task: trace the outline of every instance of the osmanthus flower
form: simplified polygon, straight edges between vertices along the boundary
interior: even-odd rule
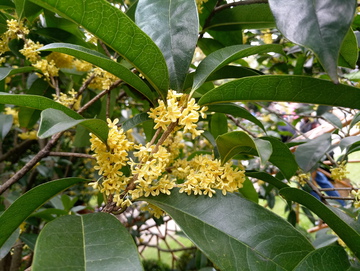
[[[303,186],[308,182],[306,181],[309,181],[311,177],[311,174],[309,173],[302,173],[304,172],[297,174],[297,176],[293,176],[292,179],[295,181],[299,182],[300,185]]]
[[[59,95],[54,94],[52,95],[54,100],[55,101],[65,106],[70,107],[72,106],[74,110],[78,110],[80,108],[81,96],[77,97],[77,92],[73,89],[67,94],[60,92]]]
[[[349,173],[346,168],[346,161],[342,161],[337,167],[332,167],[330,168],[331,174],[331,178],[335,180],[341,180],[347,177],[345,176]]]
[[[40,58],[40,52],[38,51],[37,50],[44,46],[44,45],[38,42],[35,43],[35,42],[30,39],[27,39],[24,45],[23,49],[22,49],[18,51],[25,56],[27,60],[28,60],[32,63],[36,63]]]
[[[184,179],[183,183],[177,185],[180,189],[180,193],[184,192],[188,194],[202,195],[203,194],[211,197],[216,193],[216,189],[222,190],[223,196],[228,192],[233,192],[242,187],[245,180],[244,170],[241,168],[232,166],[232,162],[228,162],[221,166],[221,160],[215,159],[209,155],[197,155],[191,161],[183,160],[177,160],[174,164],[172,174],[179,179]]]
[[[90,72],[85,80],[86,80],[92,76],[94,76],[94,78],[89,85],[90,89],[91,88],[102,90],[107,89],[119,78],[112,74],[100,68],[96,67]]]
[[[44,74],[45,78],[45,79],[49,79],[51,77],[58,76],[59,68],[57,67],[56,66],[54,61],[52,59],[50,62],[44,59],[42,59],[31,65],[38,69],[42,72],[42,74],[38,73],[36,74],[41,78]]]
[[[354,191],[356,190],[352,190],[351,193],[354,197],[354,206],[355,208],[359,208],[360,206],[360,190]]]
[[[7,22],[7,30],[5,33],[6,37],[9,39],[24,38],[25,35],[29,34],[29,30],[25,25],[24,27],[23,21],[20,21],[13,19],[5,21]]]
[[[204,131],[200,130],[197,130],[197,123],[199,120],[200,114],[203,118],[207,118],[205,112],[207,109],[207,107],[201,107],[197,105],[194,98],[188,99],[187,94],[182,94],[175,91],[170,90],[167,97],[166,104],[161,100],[159,100],[159,104],[156,108],[150,109],[149,116],[150,118],[154,119],[155,124],[154,129],[162,128],[165,132],[169,124],[178,122],[178,127],[174,130],[178,130],[184,128],[184,133],[191,132],[193,140],[197,135],[198,136]]]

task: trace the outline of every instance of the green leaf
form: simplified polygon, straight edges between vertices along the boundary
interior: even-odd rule
[[[233,30],[254,29],[265,28],[275,28],[275,23],[274,19],[268,4],[251,4],[249,5],[241,5],[236,7],[230,8],[217,12],[210,22],[209,26],[205,29],[218,30],[222,30],[226,31]]]
[[[269,159],[269,161],[280,169],[286,179],[290,180],[290,179],[296,172],[298,168],[298,165],[292,153],[286,145],[276,138],[268,137],[261,137],[261,139],[269,141],[271,143],[273,152],[272,153]]]
[[[229,114],[235,117],[238,117],[246,119],[253,123],[257,125],[264,131],[265,131],[265,129],[262,123],[246,109],[242,107],[232,103],[224,103],[226,104],[221,104],[209,105],[207,111],[210,112],[217,112],[222,113]]]
[[[138,114],[134,116],[134,117],[127,120],[122,124],[122,129],[125,131],[129,131],[127,130],[131,129],[136,126],[146,121],[148,121],[150,120],[147,113],[145,112]]]
[[[283,101],[304,103],[321,104],[335,106],[339,106],[360,109],[360,89],[351,86],[340,84],[336,85],[329,81],[303,76],[281,75],[265,75],[248,77],[235,80],[222,85],[206,93],[198,102],[199,105],[205,105],[228,102],[245,101]]]
[[[360,112],[356,113],[349,126],[349,130],[350,129],[359,122],[360,122]]]
[[[345,251],[341,246],[329,246],[320,248],[308,254],[296,267],[293,271],[310,270],[316,270],[320,271],[333,270],[349,270],[350,264],[347,253]]]
[[[270,157],[272,152],[272,148],[271,143],[264,140],[251,138],[247,133],[240,131],[230,132],[219,136],[216,140],[217,147],[218,147],[221,158],[223,164],[225,163],[235,155],[240,153],[244,154],[258,155],[260,158],[262,164],[266,163]]]
[[[215,114],[211,116],[210,123],[210,131],[212,135],[216,138],[220,135],[227,133],[228,129],[227,118],[225,114],[219,113],[215,113]]]
[[[97,66],[109,72],[118,77],[131,86],[140,92],[145,96],[152,102],[156,99],[154,94],[148,86],[136,75],[124,66],[108,58],[104,55],[98,52],[78,45],[62,43],[52,43],[41,48],[40,51],[53,51],[71,55],[77,58],[84,60]]]
[[[279,190],[283,188],[288,187],[288,185],[282,182],[278,179],[269,174],[264,172],[252,171],[246,171],[246,176],[258,179],[268,183],[279,189]]]
[[[0,139],[3,140],[9,132],[11,129],[13,122],[13,117],[12,115],[0,114]]]
[[[32,271],[56,269],[60,271],[77,270],[123,270],[134,271],[143,270],[137,249],[131,236],[128,231],[120,222],[116,217],[106,213],[95,213],[82,216],[63,216],[47,224],[41,232],[37,240],[34,253],[34,260],[32,266]]]
[[[239,189],[240,194],[245,198],[246,198],[256,203],[258,203],[258,201],[259,197],[257,192],[255,189],[253,184],[249,178],[248,179],[247,177],[243,183],[243,187]]]
[[[219,190],[213,197],[199,196],[180,194],[175,187],[170,197],[163,194],[156,197],[142,198],[146,201],[159,207],[168,213],[176,222],[195,245],[200,248],[211,261],[221,270],[291,270],[310,252],[315,250],[307,239],[287,222],[278,216],[255,203],[231,193],[223,196]]]
[[[103,41],[131,63],[147,78],[150,83],[159,93],[164,98],[167,94],[169,83],[167,67],[163,55],[159,49],[148,36],[135,25],[133,21],[117,8],[104,0],[88,0],[85,2],[81,0],[64,0],[60,1],[54,0],[30,0],[33,2],[58,14],[63,17],[73,21],[82,26],[97,37]]]
[[[288,187],[280,190],[280,194],[288,200],[294,201],[303,205],[313,212],[323,220],[347,245],[358,258],[360,257],[360,243],[359,224],[351,218],[341,211],[326,205],[310,194],[302,190]]]
[[[14,0],[14,1],[16,8],[16,12],[18,16],[19,19],[23,19],[23,17],[26,17],[30,19],[31,22],[41,10],[42,9],[38,6],[32,3],[28,0]]]
[[[299,166],[304,172],[308,172],[316,168],[319,161],[325,154],[331,146],[331,134],[327,133],[320,136],[308,142],[297,147],[295,154],[295,158]]]
[[[4,92],[0,92],[0,103],[5,104],[11,104],[40,110],[44,110],[50,108],[59,110],[63,112],[67,115],[77,120],[84,118],[79,114],[67,107],[46,97],[35,95],[12,94],[9,94]]]
[[[0,261],[8,254],[14,245],[16,241],[19,238],[20,230],[19,228],[15,230],[6,241],[1,247],[0,245]]]
[[[45,110],[41,112],[40,126],[38,132],[38,138],[45,138],[66,130],[76,125],[80,124],[88,129],[102,141],[106,144],[107,143],[108,133],[109,129],[107,123],[102,120],[98,119],[85,119],[77,120],[70,117],[61,111],[54,109],[50,108]]]
[[[0,224],[2,229],[2,233],[0,236],[0,245],[1,247],[9,237],[20,225],[20,224],[36,210],[54,196],[64,190],[79,182],[83,182],[86,180],[79,178],[67,178],[54,181],[48,182],[35,187],[24,194],[20,197],[7,209],[1,214],[0,219]]]
[[[350,27],[355,13],[356,5],[357,0],[350,0],[346,1],[338,0],[304,0],[299,6],[299,1],[293,0],[269,0],[271,10],[275,18],[277,27],[284,35],[288,39],[296,43],[309,48],[314,51],[326,71],[334,82],[338,83],[337,68],[337,63],[341,45]]]
[[[30,72],[36,70],[36,68],[29,66],[30,67],[14,68],[0,67],[0,81],[4,79],[9,76],[20,73],[25,73]]]
[[[320,116],[322,117],[327,121],[336,127],[340,129],[342,128],[342,123],[340,119],[335,115],[329,112],[326,112]]]
[[[40,111],[25,107],[21,107],[18,112],[18,115],[20,127],[24,127],[30,129],[34,126],[39,119],[40,117]]]
[[[147,34],[148,34],[161,50],[165,58],[168,68],[170,79],[170,88],[182,91],[186,75],[187,74],[192,60],[198,37],[198,29],[199,21],[195,1],[183,0],[171,1],[173,0],[139,0],[136,11],[135,18],[136,24]]]
[[[275,52],[280,54],[284,54],[283,50],[281,45],[263,45],[259,46],[243,45],[235,45],[220,49],[212,53],[205,58],[199,65],[195,73],[193,85],[193,91],[200,87],[212,73],[221,68],[234,61],[251,55],[264,53],[271,52]]]
[[[355,69],[359,53],[358,44],[356,37],[352,29],[349,29],[349,30],[343,42],[340,50],[339,61],[338,65],[341,66],[350,68]]]
[[[351,149],[352,145],[358,143],[359,143],[360,139],[360,137],[358,136],[349,136],[344,138],[340,141],[339,146],[343,152],[344,150],[345,149]]]

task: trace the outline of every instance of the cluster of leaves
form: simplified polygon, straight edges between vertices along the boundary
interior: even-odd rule
[[[18,108],[19,126],[13,126],[13,116],[0,114],[0,159],[2,172],[0,190],[5,203],[0,217],[2,257],[6,255],[19,236],[18,227],[26,224],[19,238],[29,246],[29,255],[33,255],[32,270],[43,270],[55,266],[62,270],[142,270],[140,258],[131,234],[113,215],[98,212],[82,215],[67,215],[84,213],[84,205],[88,206],[95,193],[83,183],[97,178],[92,157],[88,153],[90,131],[105,143],[108,137],[107,117],[119,118],[124,131],[132,131],[132,136],[140,143],[149,142],[154,135],[154,123],[145,112],[157,105],[158,99],[166,99],[169,88],[196,98],[199,105],[208,107],[208,118],[199,122],[205,132],[196,140],[184,139],[192,147],[190,154],[181,153],[181,157],[190,159],[200,153],[212,153],[224,163],[230,160],[239,165],[243,159],[249,164],[246,181],[238,193],[210,197],[179,194],[175,187],[170,195],[149,196],[141,199],[163,210],[172,217],[191,241],[221,270],[305,270],[328,266],[337,270],[347,270],[357,263],[360,256],[360,228],[351,207],[343,212],[317,199],[304,190],[290,186],[289,182],[300,167],[303,172],[312,172],[332,148],[331,133],[341,134],[342,124],[331,112],[333,107],[347,108],[353,116],[360,107],[360,91],[352,85],[358,79],[356,73],[348,74],[358,61],[357,32],[359,16],[354,17],[357,1],[322,0],[298,2],[281,0],[228,2],[215,0],[202,1],[202,7],[199,11],[195,1],[145,0],[132,1],[78,0],[5,0],[0,5],[0,32],[7,32],[7,21],[16,18],[25,22],[30,30],[29,37],[46,45],[39,50],[43,59],[52,52],[63,53],[90,63],[120,79],[99,91],[90,85],[95,76],[73,69],[61,68],[58,76],[45,80],[36,74],[40,72],[18,52],[25,45],[22,40],[13,39],[8,43],[9,50],[3,56],[6,60],[0,70],[0,110],[5,112],[5,105]],[[317,116],[329,121],[337,128],[315,139],[289,144],[282,143],[277,129],[258,119],[251,110],[272,112],[266,103],[277,101],[322,105],[317,109]],[[328,225],[347,246],[348,253],[332,239],[331,245],[315,245],[296,228],[294,203],[301,204],[311,217],[317,216]],[[291,224],[258,204],[259,196],[251,180],[261,180],[265,183],[258,193],[265,198],[274,191],[286,200]],[[52,94],[69,93],[73,88],[82,93],[80,108],[77,112],[53,100]],[[359,150],[359,137],[344,135],[340,143],[343,152],[342,161],[349,154]],[[18,133],[37,129],[39,139],[19,141]],[[243,58],[254,56],[260,67],[252,70]],[[201,61],[193,57],[196,48],[200,48],[205,56]],[[102,206],[104,198],[99,194],[97,203],[91,203],[94,210]],[[360,119],[357,113],[349,126],[353,127]],[[271,41],[266,44],[263,36],[271,33]],[[61,198],[53,197],[72,186]],[[338,65],[342,66],[340,84],[338,77]],[[289,149],[295,145],[299,145],[294,155]],[[276,115],[275,124],[282,122],[280,115]]]

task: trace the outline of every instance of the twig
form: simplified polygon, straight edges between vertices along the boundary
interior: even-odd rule
[[[329,196],[323,196],[324,199],[328,199],[343,200],[355,200],[355,198],[351,197],[343,197]]]
[[[215,8],[215,12],[218,12],[224,9],[226,9],[232,7],[244,5],[259,4],[267,4],[268,2],[268,0],[250,0],[246,1],[241,1],[225,4]]]
[[[100,40],[98,40],[100,44],[104,50],[106,54],[110,59],[112,56],[109,51],[105,44]]]
[[[82,85],[79,89],[75,97],[76,99],[79,98],[80,94],[81,96],[84,91],[95,77],[95,74],[92,74]]]
[[[353,190],[359,190],[359,188],[354,188],[350,187],[348,188],[344,187],[340,187],[338,188],[319,188],[320,191],[335,191],[346,190],[344,191],[348,190],[350,191]]]
[[[48,156],[54,156],[71,157],[85,158],[89,159],[94,159],[96,158],[92,156],[92,155],[80,153],[64,152],[49,152]]]
[[[226,114],[227,117],[234,122],[235,125],[246,132],[254,138],[258,137],[257,136],[242,125],[241,125],[239,120],[238,120],[233,116],[229,114]]]

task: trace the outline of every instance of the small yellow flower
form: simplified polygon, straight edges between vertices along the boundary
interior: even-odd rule
[[[19,52],[25,56],[30,62],[35,63],[40,59],[40,52],[38,51],[36,51],[45,45],[38,43],[37,41],[36,43],[30,39],[27,39],[26,41],[23,49],[19,50]]]
[[[47,60],[43,59],[42,59],[31,65],[38,69],[43,73],[41,74],[37,73],[37,74],[40,78],[44,75],[46,79],[49,79],[51,77],[58,76],[59,69],[55,66],[55,63],[52,59],[49,63]]]
[[[346,161],[342,161],[337,167],[332,167],[330,168],[331,174],[331,178],[335,180],[341,180],[347,177],[345,176],[349,173],[346,168]]]

